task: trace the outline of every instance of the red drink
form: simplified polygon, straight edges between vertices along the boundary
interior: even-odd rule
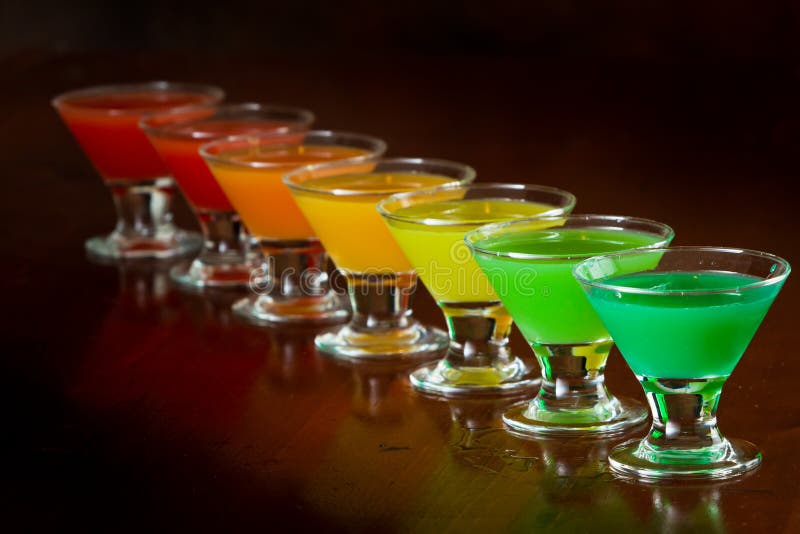
[[[135,84],[101,86],[65,93],[55,98],[52,103],[112,193],[117,213],[117,221],[112,234],[91,238],[85,244],[91,255],[106,259],[127,258],[167,258],[194,252],[202,246],[202,237],[194,233],[181,231],[172,223],[171,200],[174,193],[174,184],[164,163],[139,127],[139,120],[145,115],[167,110],[193,110],[206,109],[222,100],[224,93],[218,88],[210,86],[164,82],[151,82]]]
[[[182,286],[196,288],[218,286],[248,286],[253,270],[259,268],[263,260],[257,250],[249,250],[249,237],[239,217],[199,152],[199,147],[204,143],[233,135],[262,134],[277,134],[283,139],[282,133],[302,136],[314,120],[314,115],[306,110],[248,103],[208,107],[196,107],[154,114],[143,118],[139,124],[194,210],[203,234],[203,247],[198,257],[189,266],[176,266],[171,272],[172,279]]]
[[[187,199],[197,211],[235,211],[198,151],[200,145],[216,139],[233,135],[275,133],[307,130],[315,117],[308,111],[254,104],[221,106],[215,110],[195,110],[192,116],[187,117],[187,112],[177,112],[164,113],[145,118],[139,123]]]
[[[169,175],[163,162],[137,124],[142,116],[150,113],[189,106],[215,103],[222,99],[221,92],[204,93],[178,89],[167,89],[158,84],[152,84],[152,89],[144,89],[134,86],[127,90],[122,86],[118,91],[108,92],[101,88],[73,92],[60,97],[53,103],[88,157],[105,180],[148,180]]]

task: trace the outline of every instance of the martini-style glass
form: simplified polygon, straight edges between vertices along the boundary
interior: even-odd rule
[[[285,176],[284,180],[301,210],[348,283],[348,291],[353,312],[351,321],[335,331],[322,334],[316,338],[316,345],[323,352],[344,359],[385,359],[389,357],[408,358],[429,355],[448,346],[449,338],[441,330],[421,326],[411,315],[410,300],[417,283],[417,274],[393,238],[375,207],[377,202],[397,193],[434,187],[453,182],[467,183],[475,179],[475,170],[465,165],[448,161],[429,159],[396,158],[378,160],[369,172],[353,173],[351,163],[334,163],[305,167]]]
[[[246,287],[250,281],[251,273],[262,264],[261,254],[250,250],[248,234],[237,213],[198,152],[200,145],[213,140],[233,135],[267,133],[287,133],[307,130],[315,118],[312,112],[302,109],[253,103],[221,105],[217,107],[172,111],[147,116],[141,120],[140,125],[163,160],[194,211],[203,234],[204,244],[199,256],[190,263],[176,266],[171,272],[171,278],[183,287],[198,289],[209,287]]]
[[[437,189],[395,195],[379,203],[378,207],[395,239],[444,313],[448,325],[450,344],[444,359],[435,364],[419,368],[410,375],[411,383],[421,391],[440,395],[515,394],[536,384],[536,377],[522,360],[510,353],[507,346],[512,320],[463,241],[465,234],[487,223],[537,215],[562,215],[574,208],[575,196],[559,189],[535,185],[476,183],[468,185],[443,186]]]
[[[148,83],[101,86],[64,93],[53,99],[52,103],[112,193],[117,213],[117,224],[111,235],[91,238],[85,243],[89,254],[106,259],[129,258],[168,258],[196,252],[202,245],[202,238],[198,234],[180,230],[172,223],[171,202],[174,191],[174,183],[167,168],[138,125],[143,115],[166,110],[177,110],[193,106],[211,106],[221,101],[224,95],[223,90],[210,86],[158,81]]]
[[[476,259],[533,350],[542,370],[542,382],[538,393],[529,403],[506,412],[502,420],[517,434],[613,434],[640,423],[647,417],[645,408],[633,400],[617,398],[607,390],[604,374],[606,363],[613,341],[572,275],[573,267],[582,260],[598,254],[647,247],[663,247],[671,242],[675,232],[666,225],[645,219],[598,215],[574,215],[566,217],[545,217],[488,225],[467,235],[466,240]]]
[[[649,402],[653,419],[652,426],[645,439],[629,441],[612,450],[609,459],[612,470],[620,474],[648,480],[691,478],[696,479],[722,479],[756,468],[763,456],[754,445],[746,441],[724,437],[718,428],[716,415],[722,389],[751,340],[790,272],[789,262],[770,254],[738,249],[703,247],[677,247],[675,248],[602,255],[577,264],[574,272],[593,307],[613,337],[626,361],[642,385]]]
[[[319,130],[315,131],[236,136],[218,140],[201,146],[199,150],[217,181],[249,230],[258,241],[265,258],[263,267],[254,273],[251,286],[258,296],[247,297],[234,304],[234,312],[243,319],[258,323],[314,322],[321,323],[342,321],[347,318],[349,311],[345,301],[328,286],[327,255],[318,238],[298,207],[281,176],[306,165],[344,160],[354,172],[367,172],[375,165],[371,163],[385,152],[386,144],[377,138],[359,134]]]

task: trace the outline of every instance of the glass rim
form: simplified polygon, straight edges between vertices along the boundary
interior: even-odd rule
[[[225,112],[246,111],[294,114],[299,117],[294,124],[287,124],[265,133],[283,134],[298,131],[302,131],[301,128],[310,126],[317,119],[312,111],[302,108],[277,104],[264,104],[257,102],[241,102],[243,103],[198,104],[180,108],[174,108],[148,113],[141,118],[137,125],[149,135],[182,139],[209,140],[217,140],[219,136],[200,134],[200,136],[195,129],[185,134],[169,131],[173,128],[191,126],[196,123],[200,124],[206,121],[213,122],[216,115]],[[213,113],[209,116],[188,118],[158,125],[149,124],[152,120],[171,115],[206,109],[212,109]]]
[[[350,190],[344,189],[322,190],[291,181],[301,175],[319,169],[351,166],[352,162],[344,160],[307,165],[294,170],[284,175],[282,181],[292,190],[314,193],[318,195],[331,196],[353,197],[382,195],[389,196],[406,191],[382,192],[378,193],[374,192]],[[451,182],[442,185],[464,185],[472,183],[477,175],[474,168],[466,164],[449,160],[420,157],[393,157],[391,158],[380,158],[373,160],[378,166],[382,163],[416,165],[432,164],[451,167],[464,172],[465,177],[461,178],[451,177],[441,174],[421,172],[410,172],[410,174],[425,174],[452,178]],[[361,172],[344,173],[348,175],[375,175],[386,174],[379,171],[369,171]],[[435,186],[413,190],[418,191],[432,189],[441,186]],[[316,180],[312,177],[311,182]],[[327,177],[336,175],[327,175]]]
[[[776,255],[770,253],[749,249],[730,247],[700,246],[678,246],[674,247],[650,249],[645,248],[621,252],[598,255],[586,259],[575,266],[572,271],[574,277],[581,285],[628,294],[654,295],[668,297],[677,296],[726,294],[736,292],[740,292],[776,284],[786,279],[792,270],[788,261]],[[671,253],[682,253],[680,252],[740,254],[771,261],[783,268],[783,272],[773,277],[769,276],[750,283],[724,289],[667,291],[644,288],[634,288],[605,283],[589,279],[578,271],[588,264],[599,260],[630,256],[634,256],[638,254]],[[705,271],[711,272],[711,268]]]
[[[159,112],[157,108],[146,107],[138,108],[93,108],[71,105],[69,99],[107,94],[141,91],[158,91],[167,92],[184,90],[190,92],[209,95],[211,99],[209,104],[221,102],[226,95],[223,89],[214,85],[186,82],[175,82],[163,80],[153,80],[155,81],[114,84],[105,84],[85,87],[61,93],[51,99],[51,105],[58,109],[75,109],[88,114],[106,116],[120,116],[139,115],[143,113],[149,114]],[[164,108],[164,110],[185,110],[189,108],[203,106],[199,103],[192,103],[172,108]]]
[[[667,224],[650,219],[632,216],[596,214],[566,214],[558,216],[545,215],[532,217],[521,218],[487,224],[465,234],[464,239],[465,244],[475,253],[492,256],[523,260],[554,261],[585,260],[599,255],[590,253],[554,255],[550,254],[537,254],[518,252],[501,252],[485,249],[475,244],[479,234],[484,234],[488,232],[500,232],[516,225],[521,225],[544,221],[585,221],[590,223],[595,220],[597,224],[588,224],[586,228],[605,229],[615,228],[614,223],[618,226],[624,223],[633,223],[662,230],[662,232],[655,231],[651,233],[662,237],[659,241],[630,250],[634,251],[666,247],[676,235],[674,229]],[[545,231],[551,228],[542,228],[534,231]]]
[[[567,191],[554,187],[535,184],[525,184],[505,182],[475,182],[464,184],[456,183],[415,191],[405,192],[393,195],[377,203],[376,209],[385,218],[409,224],[414,224],[424,226],[432,226],[418,220],[400,216],[388,211],[386,205],[393,202],[397,202],[410,197],[434,194],[440,192],[445,192],[451,189],[465,188],[474,189],[501,189],[521,191],[535,191],[563,196],[567,201],[566,205],[555,207],[551,210],[543,212],[542,216],[565,214],[574,207],[577,201],[575,195]],[[453,221],[448,223],[438,224],[434,226],[446,227],[451,226],[463,226],[468,223]]]
[[[385,141],[370,135],[358,133],[334,130],[308,130],[295,132],[278,132],[255,134],[233,135],[213,140],[200,146],[198,152],[207,162],[211,162],[247,168],[269,168],[294,167],[285,163],[259,162],[244,162],[209,153],[209,149],[232,143],[248,143],[252,146],[261,146],[260,140],[268,140],[295,133],[310,136],[329,138],[340,137],[363,141],[374,146],[371,153],[335,161],[360,162],[380,157],[386,151],[387,145]],[[282,146],[295,146],[295,144],[287,143],[272,143],[265,146],[277,147]]]

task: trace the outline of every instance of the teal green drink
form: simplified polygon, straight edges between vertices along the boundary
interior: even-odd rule
[[[620,474],[648,479],[723,479],[751,470],[760,464],[763,455],[754,445],[744,440],[725,438],[718,428],[716,414],[724,385],[748,346],[790,271],[788,262],[770,254],[746,250],[705,247],[678,247],[664,250],[645,250],[594,257],[577,265],[574,274],[603,323],[613,337],[632,371],[637,375],[648,398],[653,418],[652,428],[644,439],[629,441],[613,449],[609,457],[611,469]]]
[[[614,335],[614,339],[635,374],[644,377],[675,378],[699,378],[726,377],[731,374],[762,321],[782,284],[771,285],[740,292],[734,289],[751,285],[760,279],[752,276],[733,273],[696,271],[698,272],[650,272],[612,277],[606,280],[606,284],[623,288],[657,290],[660,294],[641,294],[589,287],[587,295],[591,304]],[[719,292],[696,295],[692,293],[715,290]]]

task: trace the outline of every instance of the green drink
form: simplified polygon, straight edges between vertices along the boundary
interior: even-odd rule
[[[574,271],[590,302],[614,338],[627,362],[641,382],[652,409],[653,424],[647,437],[617,446],[610,454],[611,467],[615,472],[651,479],[674,478],[726,478],[754,468],[761,462],[761,453],[748,441],[724,438],[717,425],[716,413],[724,383],[738,362],[790,272],[788,262],[770,254],[735,249],[680,247],[673,249],[641,251],[595,257],[579,264]]]
[[[496,289],[526,339],[532,344],[564,344],[590,342],[609,338],[608,333],[572,275],[572,268],[584,257],[655,245],[663,241],[660,235],[598,228],[553,228],[546,230],[532,230],[528,232],[516,232],[510,235],[503,234],[482,241],[481,249],[498,254],[478,254],[475,259]],[[538,260],[531,258],[514,258],[518,254],[542,257]],[[571,319],[564,321],[565,315]]]
[[[727,292],[696,295],[690,293],[749,286],[760,279],[751,276],[732,273],[708,272],[647,272],[607,279],[606,283],[624,288],[658,290],[674,297],[665,299],[660,295],[590,290],[587,294],[591,303],[614,334],[615,341],[624,354],[629,365],[637,376],[667,378],[701,378],[726,377],[731,374],[759,326],[781,286],[775,285],[757,288],[743,293]]]
[[[582,260],[598,254],[667,245],[674,234],[668,226],[641,218],[590,216],[544,217],[486,226],[467,235],[466,241],[472,248],[477,261],[532,348],[542,369],[542,383],[539,393],[527,406],[510,411],[503,417],[506,424],[517,432],[527,434],[614,433],[641,422],[646,416],[646,410],[633,401],[617,399],[607,391],[604,381],[605,366],[613,340],[572,275],[573,268]]]

